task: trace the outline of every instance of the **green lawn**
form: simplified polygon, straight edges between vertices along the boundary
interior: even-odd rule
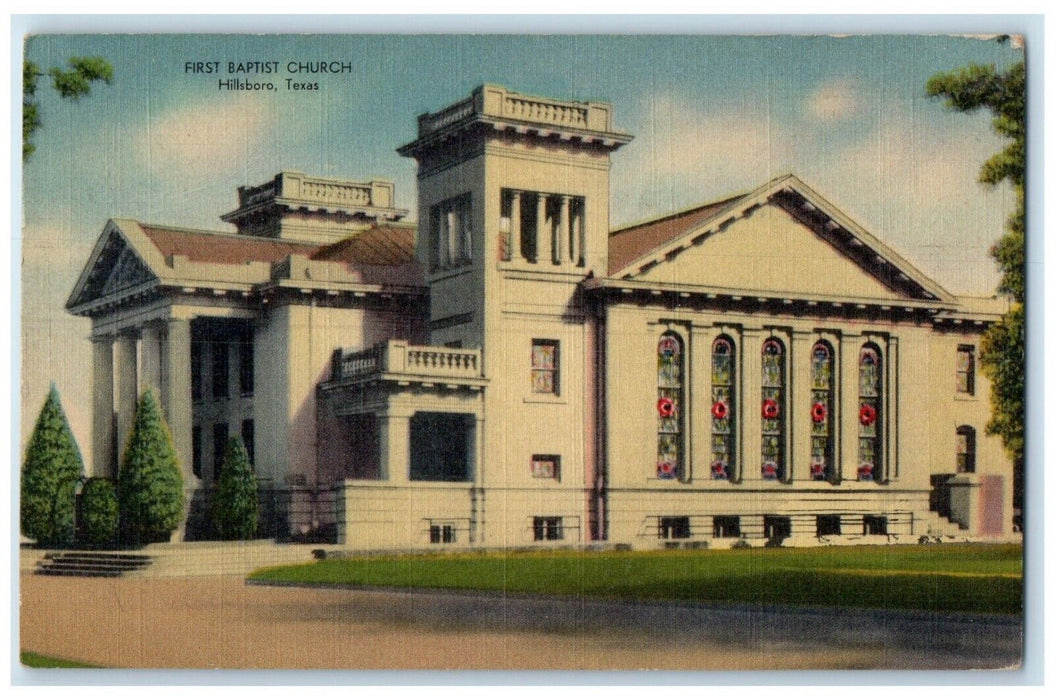
[[[460,554],[329,559],[304,565],[269,568],[251,573],[250,580],[295,583],[457,589],[598,597],[632,600],[671,600],[817,606],[833,606],[973,612],[1018,613],[1022,611],[1022,546],[955,544],[945,545],[801,548],[635,552],[557,552]]]
[[[82,663],[43,655],[24,651],[20,653],[20,661],[22,665],[34,668],[97,668],[97,667]]]

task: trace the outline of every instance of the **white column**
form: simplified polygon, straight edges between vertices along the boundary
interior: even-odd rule
[[[117,417],[117,459],[119,464],[123,457],[129,435],[134,421],[138,400],[137,341],[135,337],[129,334],[123,334],[116,336],[115,349],[116,397],[115,401]]]
[[[563,194],[560,198],[560,213],[559,230],[557,235],[556,254],[556,261],[558,265],[564,262],[573,263],[570,250],[571,246],[570,214],[569,210],[570,206],[570,197]]]
[[[547,209],[547,196],[541,193],[538,195],[537,208],[537,219],[536,224],[537,233],[536,237],[537,257],[538,264],[543,265],[552,265],[553,261],[553,236],[552,225],[547,225],[546,213]]]
[[[509,241],[510,261],[518,261],[522,258],[521,243],[521,192],[514,190],[511,194],[510,221],[509,233],[510,237]]]
[[[186,524],[194,493],[202,484],[193,471],[193,412],[191,381],[191,339],[190,320],[172,319],[167,322],[164,353],[162,406],[170,431],[182,474],[184,497],[184,512],[180,527],[173,533],[172,541],[184,540]]]
[[[156,398],[161,402],[161,335],[160,328],[155,325],[148,325],[143,327],[140,347],[141,359],[140,394],[150,388]]]
[[[166,375],[165,390],[162,396],[162,405],[180,464],[185,489],[199,487],[199,483],[193,472],[193,416],[191,382],[191,342],[190,321],[181,319],[171,319],[167,325],[164,374]]]
[[[379,433],[379,447],[380,467],[384,479],[393,484],[406,484],[409,480],[410,452],[410,429],[409,425],[410,417],[406,415],[395,415],[390,413],[380,416]]]
[[[113,336],[101,336],[92,339],[93,356],[92,375],[92,464],[91,475],[115,478],[117,474],[117,466],[114,461],[114,407]]]
[[[570,261],[572,266],[577,266],[580,264],[582,255],[582,243],[581,239],[582,233],[582,222],[583,212],[578,207],[576,214],[571,217],[570,230]]]

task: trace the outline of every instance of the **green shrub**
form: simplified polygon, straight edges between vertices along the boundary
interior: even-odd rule
[[[116,490],[111,480],[101,477],[94,477],[87,480],[82,488],[80,504],[80,540],[82,544],[92,548],[104,548],[112,546],[115,542],[119,523],[119,511]]]
[[[83,470],[82,459],[61,406],[58,392],[52,384],[27,445],[21,480],[20,520],[22,534],[44,546],[66,546],[72,542],[74,530],[75,488]]]
[[[125,543],[135,545],[166,541],[182,521],[184,500],[182,477],[170,433],[152,392],[148,389],[140,400],[119,471],[117,487],[120,517],[120,535]]]
[[[219,477],[213,499],[211,517],[215,531],[221,540],[241,540],[252,539],[256,534],[258,514],[258,485],[242,441],[237,437],[230,437],[226,446]]]

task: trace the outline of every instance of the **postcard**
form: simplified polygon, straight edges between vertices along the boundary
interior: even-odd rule
[[[25,39],[21,296],[20,646],[24,665],[120,669],[577,670],[1018,669],[1023,657],[1025,41],[996,35],[37,34]]]

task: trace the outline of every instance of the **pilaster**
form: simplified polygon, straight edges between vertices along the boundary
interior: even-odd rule
[[[862,339],[860,335],[844,333],[842,337],[841,347],[837,357],[839,369],[838,375],[840,379],[838,411],[841,436],[837,480],[856,480],[859,457],[859,411],[860,407],[858,365]]]
[[[814,336],[809,332],[793,331],[788,359],[787,444],[787,480],[811,481],[812,477],[809,470],[811,446],[812,420],[810,412],[812,395],[811,366],[811,350]]]
[[[521,246],[521,191],[515,190],[511,192],[509,253],[511,261],[520,261],[522,257]]]
[[[740,478],[747,481],[759,481],[761,477],[761,410],[762,384],[761,359],[763,332],[757,329],[743,331],[742,348],[738,358],[743,378],[743,389],[740,399],[740,414],[742,421],[743,448],[738,469]]]

